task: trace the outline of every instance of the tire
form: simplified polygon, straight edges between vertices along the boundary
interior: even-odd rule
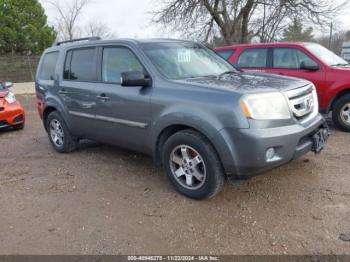
[[[13,130],[18,131],[18,130],[22,130],[24,128],[24,124],[21,124],[13,126]]]
[[[215,150],[207,138],[199,133],[192,130],[185,130],[174,134],[166,141],[162,149],[163,157],[162,161],[168,178],[178,192],[190,198],[197,199],[205,199],[213,197],[221,191],[225,181],[225,177],[221,163]]]
[[[77,147],[78,143],[77,141],[70,133],[65,122],[61,116],[57,111],[54,111],[50,113],[46,119],[46,123],[45,123],[50,141],[55,150],[60,153],[68,153],[74,151]],[[56,133],[56,137],[55,139],[55,135]]]
[[[341,130],[346,132],[350,132],[350,94],[343,96],[336,101],[333,108],[332,113],[332,117],[333,121],[337,127]]]

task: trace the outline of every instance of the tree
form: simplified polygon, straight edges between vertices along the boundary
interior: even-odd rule
[[[105,23],[93,20],[93,21],[88,22],[85,28],[85,34],[88,36],[98,36],[102,38],[112,38],[116,36],[110,29],[106,23],[105,25]]]
[[[52,27],[48,26],[47,22],[47,18],[41,5],[37,0],[0,0],[0,53],[21,53],[26,52],[37,53],[41,52],[53,43],[56,37],[56,33]]]
[[[181,31],[185,36],[203,40],[207,42],[215,38],[220,40],[226,44],[239,43],[245,43],[256,37],[262,42],[271,41],[277,38],[281,31],[287,24],[291,22],[290,18],[297,14],[299,18],[308,23],[312,24],[323,25],[333,15],[339,11],[339,6],[326,0],[224,0],[167,0],[169,1],[159,3],[161,7],[154,14],[154,23],[162,25],[176,31]]]
[[[308,42],[312,40],[313,38],[313,34],[312,36],[313,29],[310,27],[305,30],[303,29],[303,25],[299,19],[295,18],[294,18],[293,22],[288,28],[284,30],[283,35],[282,41],[293,41]]]
[[[58,32],[58,40],[71,40],[80,36],[81,30],[78,25],[79,20],[85,7],[92,1],[89,0],[73,0],[66,2],[62,5],[59,1],[46,1],[53,6],[57,13],[58,17],[57,16],[56,28]]]

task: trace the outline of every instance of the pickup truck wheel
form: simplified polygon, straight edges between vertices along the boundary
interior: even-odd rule
[[[225,176],[219,159],[212,145],[203,135],[191,130],[185,130],[174,134],[167,140],[163,148],[163,165],[166,171],[167,176],[178,192],[188,197],[196,199],[203,199],[212,197],[221,191],[225,181]]]
[[[70,133],[63,119],[58,112],[54,111],[49,114],[46,120],[46,125],[48,133],[49,139],[55,150],[61,153],[66,153],[71,152],[75,150],[77,146],[77,142]]]
[[[333,108],[332,117],[335,124],[338,128],[346,132],[350,132],[350,94],[342,97],[336,101]]]

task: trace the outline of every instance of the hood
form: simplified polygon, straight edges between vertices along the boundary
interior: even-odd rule
[[[345,72],[350,72],[350,65],[346,65],[348,66],[333,66],[332,68],[335,70]]]
[[[216,77],[209,77],[193,78],[179,81],[179,82],[192,83],[197,85],[201,85],[214,88],[230,90],[241,93],[250,93],[274,91],[284,91],[293,89],[301,87],[310,84],[310,82],[302,79],[296,78],[263,73],[259,72],[238,72],[223,76],[219,79]]]
[[[0,89],[0,98],[3,98],[7,95],[9,91],[5,89]]]

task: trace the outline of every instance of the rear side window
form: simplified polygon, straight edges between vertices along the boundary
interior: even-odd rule
[[[217,54],[226,60],[227,60],[231,57],[235,50],[223,50],[221,51],[216,51]]]
[[[267,63],[267,57],[268,49],[266,48],[250,48],[252,49],[247,49],[242,53],[238,59],[236,64],[238,67],[253,68],[265,68]]]
[[[59,52],[53,52],[45,54],[43,59],[39,76],[40,81],[41,80],[54,80],[54,79]]]
[[[135,55],[128,48],[122,47],[114,47],[110,48],[104,48],[103,52],[102,71],[102,78],[103,82],[120,83],[121,73],[126,72],[137,71],[144,72],[143,67]]]
[[[80,49],[72,50],[67,52],[64,70],[64,80],[87,81],[96,81],[96,73],[95,52],[95,48],[86,48],[84,49]]]

